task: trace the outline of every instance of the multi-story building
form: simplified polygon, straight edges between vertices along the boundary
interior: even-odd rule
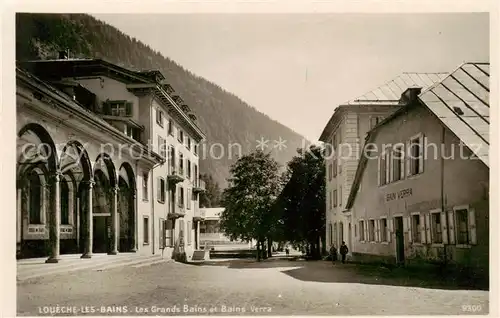
[[[434,262],[472,267],[488,275],[489,253],[489,107],[489,63],[465,63],[439,82],[427,89],[410,88],[401,97],[401,108],[380,123],[369,132],[364,149],[367,155],[361,157],[346,207],[350,211],[351,221],[354,226],[352,246],[353,257],[360,260],[373,259],[397,263]]]
[[[62,55],[62,59],[33,61],[19,63],[17,93],[18,153],[18,246],[21,255],[27,256],[47,253],[47,244],[51,245],[50,260],[57,260],[59,253],[84,253],[84,257],[91,257],[92,253],[105,252],[112,254],[129,251],[150,254],[163,253],[169,257],[174,250],[185,251],[188,259],[199,245],[199,215],[198,195],[204,187],[199,175],[198,145],[204,138],[204,134],[196,124],[196,118],[178,95],[173,97],[174,91],[159,71],[137,72],[101,60],[89,59],[68,59]],[[34,158],[49,158],[40,161],[26,157],[26,149],[30,149]],[[50,145],[46,148],[28,145]]]
[[[358,98],[338,106],[321,134],[320,139],[325,145],[327,151],[325,160],[326,170],[326,244],[328,248],[333,244],[338,248],[342,241],[345,241],[348,247],[352,246],[352,238],[353,226],[350,212],[345,210],[345,203],[351,189],[366,134],[376,125],[386,117],[400,108],[400,96],[407,89],[411,87],[429,87],[443,78],[447,74],[441,73],[403,73],[403,74]]]

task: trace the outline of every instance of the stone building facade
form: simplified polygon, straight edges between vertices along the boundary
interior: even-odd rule
[[[345,209],[347,198],[351,190],[366,134],[382,120],[400,108],[400,96],[407,88],[421,86],[427,87],[441,80],[447,74],[441,73],[404,73],[385,84],[353,100],[338,106],[321,134],[320,139],[325,145],[327,151],[325,160],[326,170],[326,244],[328,248],[332,245],[339,247],[344,240],[351,251],[354,228],[351,219],[351,212]]]
[[[17,166],[18,194],[18,221],[17,232],[18,256],[23,257],[49,255],[49,261],[57,262],[60,253],[83,253],[82,257],[91,257],[93,253],[136,252],[146,254],[163,253],[170,258],[175,247],[177,251],[186,252],[188,259],[199,246],[199,220],[198,195],[204,188],[199,178],[198,145],[205,137],[195,122],[196,118],[168,84],[161,73],[156,71],[142,72],[132,71],[101,60],[84,59],[80,60],[60,59],[18,63],[17,76],[17,93],[18,159]]]
[[[487,274],[489,266],[489,112],[489,63],[465,63],[441,81],[427,89],[413,88],[405,92],[401,99],[402,107],[368,133],[364,150],[367,155],[360,160],[353,185],[346,207],[350,212],[354,228],[352,250],[354,259],[404,263],[432,263],[453,264],[473,268]]]

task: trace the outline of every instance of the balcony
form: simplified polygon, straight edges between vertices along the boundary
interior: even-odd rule
[[[168,173],[167,178],[170,183],[175,184],[184,181],[184,173],[182,168],[176,168],[172,166],[170,166],[168,170]]]
[[[202,180],[198,178],[194,181],[194,184],[193,189],[192,189],[194,193],[198,193],[206,191],[205,190],[205,181]]]
[[[205,218],[205,210],[197,207],[195,207],[193,219],[193,221],[203,221]]]
[[[185,214],[185,209],[183,206],[175,205],[173,211],[170,211],[168,214],[168,218],[172,219],[176,219],[182,217],[184,217],[186,213]]]

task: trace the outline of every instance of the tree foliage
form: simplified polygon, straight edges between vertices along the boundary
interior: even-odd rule
[[[224,190],[223,195],[223,204],[225,209],[221,215],[221,227],[225,233],[232,239],[238,239],[248,241],[253,239],[262,242],[267,238],[271,238],[277,231],[279,214],[274,213],[274,203],[282,188],[282,177],[280,172],[279,165],[270,155],[258,150],[247,155],[242,156],[236,163],[231,166],[231,177],[229,180],[229,187]]]
[[[301,246],[306,245],[313,256],[318,257],[320,252],[319,249],[319,242],[324,237],[325,229],[325,168],[323,151],[320,147],[312,146],[306,151],[298,150],[298,154],[288,163],[287,169],[288,181],[280,195],[276,201],[276,208],[281,210],[283,215],[284,229],[284,235],[285,239],[297,246]]]
[[[219,185],[210,174],[205,173],[200,175],[201,180],[205,181],[205,191],[200,194],[200,207],[208,208],[219,207],[221,206],[221,196],[222,194]]]

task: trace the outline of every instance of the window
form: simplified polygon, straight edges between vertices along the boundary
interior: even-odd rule
[[[331,222],[329,225],[328,235],[329,233],[329,245],[332,245],[333,243],[333,228]]]
[[[143,173],[142,188],[142,197],[143,201],[148,201],[148,173]]]
[[[412,223],[411,224],[412,236],[413,242],[417,243],[421,243],[422,242],[421,233],[420,215],[416,214],[411,216]]]
[[[190,189],[188,189],[190,188],[186,189],[186,202],[187,200],[186,204],[186,208],[189,210],[191,209],[192,199],[192,193]]]
[[[166,230],[165,237],[165,245],[166,247],[170,247],[174,246],[174,244],[173,237],[174,239],[173,230],[174,232],[173,225],[174,220],[173,222],[171,219],[165,221],[165,232]]]
[[[423,151],[424,146],[423,143],[423,136],[419,134],[419,136],[412,138],[409,143],[409,175],[415,175],[423,172],[423,158],[424,160]]]
[[[333,177],[336,177],[337,175],[337,167],[338,163],[336,157],[333,161],[333,168],[332,166],[333,172]]]
[[[365,226],[364,225],[364,221],[362,220],[363,221],[359,221],[359,233],[360,241],[365,241],[365,234],[364,230]]]
[[[198,186],[199,184],[198,166],[195,163],[194,166],[194,175],[195,185]]]
[[[375,241],[375,220],[369,220],[369,229],[368,227],[369,233],[369,241]]]
[[[403,147],[404,146],[400,145],[399,146],[395,146],[394,149],[392,159],[392,175],[393,173],[392,181],[396,181],[401,180],[404,178],[404,154]]]
[[[60,221],[62,225],[68,225],[69,223],[69,216],[70,212],[69,210],[70,200],[69,202],[70,193],[69,188],[67,182],[65,178],[61,178],[60,187],[60,206],[61,219]]]
[[[379,229],[380,241],[383,242],[387,242],[387,219],[385,218],[383,218],[379,220]]]
[[[192,222],[191,221],[187,221],[187,234],[186,232],[187,240],[187,244],[190,245],[191,243],[192,226]]]
[[[158,136],[158,147],[159,153],[162,157],[166,158],[167,150],[167,148],[166,139],[165,139],[160,136]]]
[[[41,224],[41,222],[42,193],[43,193],[39,175],[36,171],[31,171],[29,178],[29,224]]]
[[[330,191],[328,192],[329,204],[329,208],[331,211],[333,204],[332,195],[332,191]]]
[[[329,181],[331,181],[333,176],[333,165],[331,162],[328,167],[328,177]]]
[[[116,101],[107,101],[103,102],[103,111],[104,115],[116,116],[123,117],[131,117],[132,115],[132,103],[124,100],[118,100]]]
[[[163,127],[163,113],[158,107],[156,110],[156,121],[159,126]]]
[[[143,244],[149,244],[149,218],[148,216],[144,216],[143,221]]]
[[[455,211],[456,217],[457,239],[457,244],[469,244],[469,229],[468,214],[468,210],[466,209],[461,209]]]
[[[187,140],[187,149],[190,150],[191,150],[191,139],[188,135]]]
[[[194,145],[194,149],[193,153],[196,155],[198,155],[198,144],[195,143]]]
[[[168,159],[170,167],[170,173],[171,173],[176,170],[175,161],[175,151],[174,147],[170,146],[169,147],[169,157]]]
[[[168,134],[173,136],[174,132],[173,122],[170,118],[168,121]]]
[[[189,180],[191,180],[192,176],[191,166],[191,162],[188,158],[187,162],[186,167],[187,165],[186,169],[187,167],[187,175]]]
[[[182,153],[179,153],[179,173],[180,175],[184,175],[184,157]]]
[[[342,188],[340,185],[339,190],[339,204],[337,205],[342,206]]]
[[[182,129],[181,131],[179,127],[178,132],[178,141],[183,144],[184,142],[184,135]]]
[[[337,190],[333,190],[333,206],[336,207],[337,205],[337,198],[338,200],[337,195]]]
[[[163,178],[159,177],[158,180],[158,193],[157,197],[158,202],[163,203],[165,202],[165,190],[166,192],[165,185],[165,181]]]
[[[388,179],[387,177],[388,171],[387,167],[388,163],[387,160],[388,154],[386,150],[383,150],[381,156],[379,156],[379,185],[384,185],[388,183]]]
[[[166,241],[166,237],[165,222],[163,218],[160,218],[159,221],[159,245],[160,249],[166,248],[165,247]]]
[[[182,208],[184,208],[184,188],[182,187],[180,187],[179,191],[179,195],[178,206]]]
[[[431,221],[432,239],[432,243],[436,243],[438,244],[443,243],[443,228],[441,220],[441,213],[431,213]]]

